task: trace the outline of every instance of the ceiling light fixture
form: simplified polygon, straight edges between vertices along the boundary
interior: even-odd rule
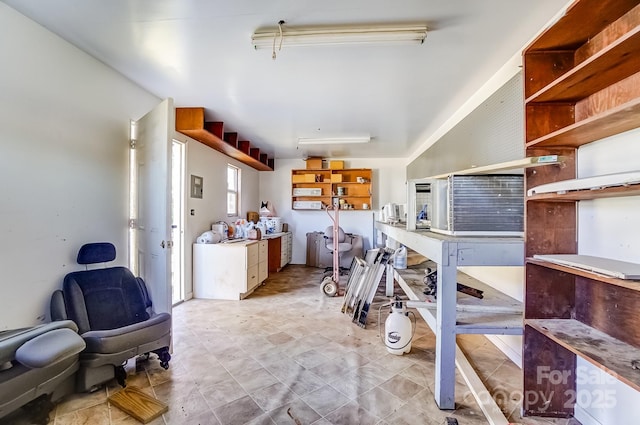
[[[258,29],[252,36],[252,44],[255,49],[268,48],[273,48],[276,43],[282,46],[340,45],[345,44],[399,44],[403,43],[416,44],[422,44],[427,35],[427,26],[423,24],[401,25],[338,26],[290,27],[283,27],[284,20],[277,27]]]
[[[330,137],[306,138],[304,137],[298,138],[298,145],[315,145],[338,144],[348,144],[369,143],[371,139],[371,136],[349,136],[345,137]]]

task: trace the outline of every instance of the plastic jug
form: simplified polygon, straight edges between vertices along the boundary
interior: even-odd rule
[[[412,330],[412,323],[408,316],[405,306],[400,300],[391,305],[391,312],[385,322],[385,345],[389,353],[399,355],[410,352],[413,335]]]
[[[395,253],[394,264],[394,268],[399,269],[406,269],[407,265],[407,250],[405,246],[401,244],[400,248],[397,249]]]

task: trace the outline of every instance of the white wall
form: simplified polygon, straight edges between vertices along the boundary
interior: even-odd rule
[[[80,269],[76,262],[77,251],[82,244],[95,241],[111,241],[117,246],[117,264],[127,265],[128,145],[129,120],[139,118],[158,103],[158,99],[104,65],[0,2],[0,28],[2,28],[0,86],[0,154],[0,268],[2,275],[0,286],[0,330],[31,325],[47,319],[49,298],[53,290],[61,287],[62,278],[68,272]]]
[[[260,206],[258,194],[259,178],[271,172],[260,172],[201,143],[176,132],[176,139],[187,144],[186,169],[187,194],[185,218],[185,260],[185,299],[193,298],[192,265],[192,245],[200,234],[211,229],[211,224],[221,220],[231,224],[239,218],[246,218],[246,211],[258,211]],[[226,211],[227,185],[227,167],[228,163],[240,168],[241,187],[240,212],[240,217],[228,217]],[[188,195],[191,175],[203,177],[203,199],[192,198]]]
[[[332,222],[325,211],[292,211],[291,206],[291,169],[305,169],[306,163],[301,159],[276,159],[274,172],[260,173],[260,201],[271,201],[275,208],[278,216],[282,217],[284,222],[289,223],[289,230],[293,232],[292,264],[306,264],[306,233],[316,231],[324,231]],[[375,210],[380,208],[384,204],[389,202],[402,203],[406,202],[406,186],[405,161],[401,159],[350,159],[345,161],[345,168],[372,168],[372,211],[345,211],[340,214],[340,226],[347,232],[363,235],[365,250],[373,245],[373,223]]]
[[[617,259],[636,263],[640,263],[640,227],[638,217],[640,209],[640,196],[635,197],[603,199],[580,202],[578,210],[578,253]],[[577,390],[578,407],[576,411],[576,418],[584,424],[619,424],[635,422],[631,418],[640,418],[640,393],[623,383],[606,374],[580,358],[578,364],[586,378],[578,381]],[[584,177],[619,172],[640,170],[640,128],[581,147],[578,153],[578,177]]]

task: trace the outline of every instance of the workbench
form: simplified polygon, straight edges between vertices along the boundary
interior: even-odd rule
[[[457,346],[456,341],[456,334],[471,334],[522,335],[522,313],[493,315],[489,313],[457,313],[457,283],[459,279],[458,267],[467,266],[524,266],[524,243],[522,238],[508,237],[448,236],[424,230],[407,231],[404,225],[393,225],[376,221],[375,228],[385,236],[415,251],[435,263],[438,271],[437,278],[436,309],[418,309],[419,312],[436,336],[435,400],[440,409],[455,409],[455,374]],[[391,296],[393,289],[394,276],[410,299],[423,300],[425,296],[421,292],[425,285],[420,285],[423,276],[414,270],[394,270],[390,267],[387,273],[386,294]],[[522,306],[519,302],[493,289],[490,297],[470,302],[480,302],[487,305],[512,306]],[[496,413],[485,411],[485,415]]]

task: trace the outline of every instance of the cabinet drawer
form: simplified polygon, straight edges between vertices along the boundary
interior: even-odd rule
[[[259,267],[257,264],[252,266],[247,270],[247,277],[246,281],[247,287],[245,292],[251,290],[257,286],[259,282]]]
[[[259,247],[259,261],[267,260],[268,256],[268,240],[263,240],[258,243]]]
[[[267,261],[263,261],[258,264],[258,283],[260,283],[267,279],[268,275],[268,263]]]
[[[259,260],[259,244],[252,244],[247,246],[247,269],[251,268],[253,266],[258,264]]]

